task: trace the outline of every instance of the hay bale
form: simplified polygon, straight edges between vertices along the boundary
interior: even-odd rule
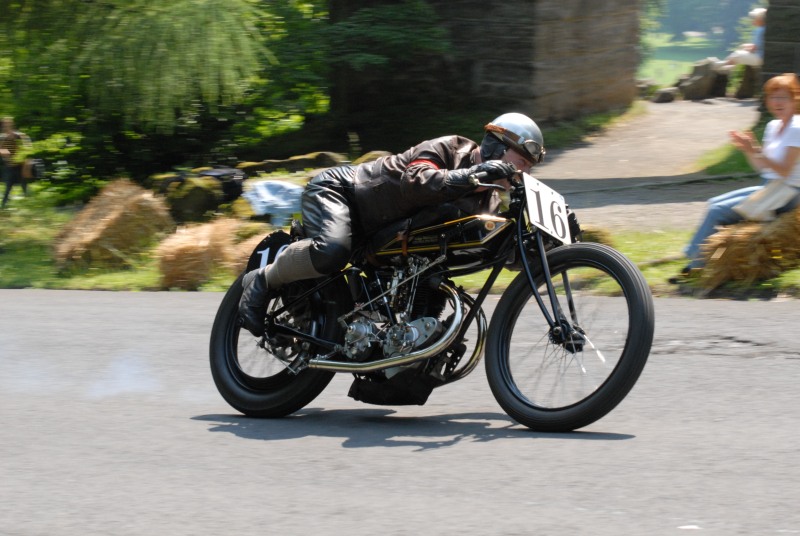
[[[162,242],[155,250],[155,255],[158,259],[162,288],[177,288],[187,290],[195,290],[209,280],[217,267],[227,267],[231,262],[233,251],[233,238],[238,221],[229,219],[222,219],[209,223],[182,227]]]
[[[784,271],[800,266],[800,244],[797,238],[800,234],[800,210],[795,210],[779,216],[776,220],[766,223],[745,222],[725,227],[708,239],[701,249],[706,262],[700,281],[704,287],[714,289],[732,280],[748,285],[757,281],[775,277]]]
[[[162,198],[155,197],[152,193],[126,179],[120,179],[109,184],[100,191],[75,218],[61,230],[54,242],[54,257],[59,269],[93,266],[110,267],[122,267],[130,265],[132,256],[150,247],[159,234],[170,232],[176,227]]]
[[[335,152],[315,152],[280,160],[265,160],[261,162],[243,162],[236,167],[243,170],[247,173],[252,174],[257,172],[272,173],[281,170],[292,172],[304,171],[311,169],[327,168],[337,166],[348,161],[344,155]]]
[[[238,273],[243,270],[252,251],[268,231],[266,226],[257,226],[246,224],[234,219],[224,218],[209,223],[183,227],[160,244],[155,253],[159,261],[162,289],[176,288],[186,290],[196,290],[204,283],[210,280],[215,271],[221,269]]]

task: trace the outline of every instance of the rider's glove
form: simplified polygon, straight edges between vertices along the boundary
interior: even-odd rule
[[[477,187],[478,183],[485,181],[492,181],[500,180],[512,177],[517,171],[513,164],[507,163],[500,160],[491,160],[465,169],[449,170],[444,183],[451,186],[464,187]]]

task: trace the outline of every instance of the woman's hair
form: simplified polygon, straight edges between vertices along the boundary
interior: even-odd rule
[[[786,90],[791,94],[796,105],[797,111],[800,112],[800,81],[795,73],[785,73],[769,79],[764,85],[764,93],[766,97],[779,90]]]

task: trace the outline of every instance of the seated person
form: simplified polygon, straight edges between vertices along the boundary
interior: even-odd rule
[[[732,143],[739,150],[743,152],[751,166],[760,172],[763,181],[761,185],[744,188],[715,197],[708,201],[709,207],[704,219],[685,251],[689,261],[678,277],[669,278],[671,283],[678,283],[693,270],[702,268],[704,264],[701,254],[701,246],[720,226],[734,224],[745,219],[733,208],[753,193],[763,188],[771,181],[785,179],[787,185],[797,188],[797,194],[783,206],[775,207],[777,214],[791,210],[800,205],[800,82],[793,72],[770,78],[763,87],[767,109],[774,119],[767,124],[764,134],[763,144],[759,145],[752,132],[731,132]]]
[[[749,15],[752,21],[754,27],[751,38],[751,42],[741,44],[727,57],[723,60],[717,62],[718,70],[725,72],[737,65],[742,65],[759,68],[763,65],[764,49],[764,41],[766,14],[767,10],[764,8],[757,8],[750,11]]]

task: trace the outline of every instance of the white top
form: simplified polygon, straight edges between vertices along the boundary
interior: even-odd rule
[[[762,145],[762,151],[765,156],[771,160],[776,161],[781,161],[785,158],[788,147],[800,147],[800,114],[795,114],[786,129],[781,134],[779,131],[782,121],[777,119],[770,121],[767,125],[765,129]],[[798,159],[787,181],[789,185],[800,187],[800,159]],[[772,169],[766,168],[762,174],[765,179],[778,179],[782,177]]]

